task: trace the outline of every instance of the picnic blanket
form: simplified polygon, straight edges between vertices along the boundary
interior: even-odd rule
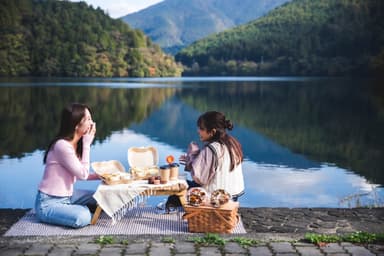
[[[187,221],[182,219],[184,211],[181,207],[175,212],[171,214],[166,214],[160,213],[154,206],[140,206],[130,209],[123,218],[114,225],[111,225],[111,219],[107,214],[102,213],[98,221],[95,225],[90,225],[79,229],[75,229],[41,223],[37,220],[35,214],[32,210],[28,212],[5,233],[4,236],[67,236],[86,236],[109,235],[170,235],[189,234]],[[232,233],[235,234],[246,234],[241,218],[239,222]]]

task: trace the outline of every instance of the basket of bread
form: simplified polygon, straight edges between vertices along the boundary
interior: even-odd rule
[[[185,212],[182,218],[188,221],[188,228],[189,232],[200,233],[231,233],[239,221],[239,217],[238,213],[239,203],[232,200],[230,194],[222,189],[215,190],[209,195],[203,188],[190,188],[187,193],[187,205],[184,206]]]
[[[127,184],[131,182],[132,181],[131,174],[126,172],[124,167],[119,161],[113,160],[108,161],[94,162],[91,165],[95,172],[105,184],[111,185],[120,184]]]
[[[159,176],[158,158],[158,154],[156,148],[149,146],[151,147],[133,147],[129,148],[127,153],[128,163],[130,167],[130,171],[131,175],[134,180],[144,180],[154,176]]]

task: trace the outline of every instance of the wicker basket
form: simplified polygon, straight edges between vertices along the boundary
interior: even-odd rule
[[[197,207],[188,205],[183,206],[186,212],[182,218],[188,220],[188,228],[189,232],[198,233],[231,233],[237,224],[239,220],[238,212],[239,204],[240,203],[231,201],[218,208],[207,206],[201,206]]]

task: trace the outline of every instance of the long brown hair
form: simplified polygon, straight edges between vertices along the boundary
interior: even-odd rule
[[[48,153],[54,144],[60,139],[71,140],[74,136],[76,127],[81,121],[85,115],[85,111],[87,108],[90,112],[90,108],[87,105],[79,103],[71,103],[64,108],[61,113],[61,119],[60,128],[58,133],[55,137],[50,143],[45,153],[43,161],[45,165]],[[76,154],[80,159],[82,156],[83,146],[82,139],[80,139],[77,144]]]
[[[220,112],[214,111],[208,111],[200,116],[197,121],[198,128],[199,127],[207,130],[207,132],[212,132],[214,128],[216,131],[213,135],[209,142],[213,142],[216,141],[227,146],[230,154],[231,164],[231,171],[239,164],[243,161],[243,153],[241,145],[233,136],[227,134],[226,130],[230,131],[234,128],[233,123],[229,120],[227,120],[224,114]]]

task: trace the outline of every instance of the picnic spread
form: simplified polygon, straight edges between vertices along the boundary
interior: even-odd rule
[[[97,202],[98,206],[92,220],[92,224],[96,223],[102,210],[112,218],[113,223],[121,219],[129,209],[135,207],[149,196],[156,195],[174,195],[179,196],[182,205],[185,201],[185,196],[188,186],[186,180],[178,180],[178,165],[169,162],[169,160],[174,160],[174,157],[167,156],[168,165],[158,167],[158,154],[156,148],[152,147],[132,147],[128,149],[127,156],[130,169],[127,173],[123,165],[119,161],[113,160],[91,163],[92,167],[104,183],[100,184],[93,196]]]
[[[197,187],[190,188],[187,192],[188,185],[185,179],[178,179],[179,164],[173,163],[175,157],[167,155],[166,160],[169,164],[158,167],[158,159],[157,150],[153,147],[134,147],[128,149],[128,162],[130,166],[129,172],[126,172],[125,168],[119,161],[113,160],[92,163],[92,167],[104,182],[99,185],[93,196],[98,204],[96,211],[92,219],[91,224],[96,224],[101,212],[104,211],[112,220],[113,224],[122,219],[129,210],[136,207],[150,196],[167,195],[174,195],[178,196],[185,212],[183,219],[188,221],[188,226],[189,232],[194,232],[205,233],[209,232],[216,233],[231,233],[239,221],[239,217],[238,213],[239,203],[232,201],[230,194],[223,189],[219,189],[209,194],[203,188]]]

